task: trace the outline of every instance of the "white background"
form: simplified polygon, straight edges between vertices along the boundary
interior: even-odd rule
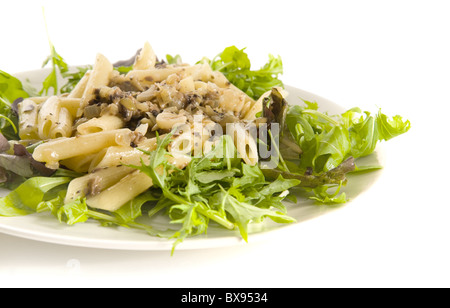
[[[148,40],[158,55],[181,53],[184,61],[191,63],[205,56],[212,57],[229,45],[246,47],[255,68],[263,64],[269,53],[282,56],[284,64],[283,82],[327,98],[347,108],[357,106],[368,109],[380,108],[389,115],[400,114],[411,121],[412,127],[408,133],[385,144],[387,162],[379,181],[367,192],[340,210],[296,226],[279,238],[270,237],[265,241],[232,247],[179,251],[172,258],[167,251],[116,251],[55,245],[0,234],[0,286],[121,287],[450,287],[449,198],[448,125],[450,73],[450,22],[448,1],[427,0],[331,1],[244,0],[212,1],[35,1],[16,0],[0,3],[0,69],[12,73],[39,68],[49,52],[42,11],[44,5],[50,37],[58,52],[72,65],[92,63],[97,52],[101,52],[112,61],[127,59]]]

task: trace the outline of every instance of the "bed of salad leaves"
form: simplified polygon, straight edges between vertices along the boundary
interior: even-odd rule
[[[152,178],[154,187],[112,213],[89,208],[83,198],[68,204],[63,202],[67,186],[71,179],[80,175],[64,169],[54,170],[49,174],[36,167],[36,162],[22,152],[32,153],[33,146],[20,145],[20,150],[10,144],[17,143],[17,116],[14,105],[22,99],[30,96],[20,81],[8,73],[0,71],[0,135],[4,140],[0,144],[0,181],[3,186],[12,190],[7,196],[0,199],[0,216],[15,216],[47,211],[53,214],[60,221],[71,225],[93,219],[106,226],[115,225],[141,229],[152,235],[174,239],[174,247],[188,236],[206,233],[211,221],[228,229],[237,229],[242,237],[247,241],[249,224],[268,218],[280,223],[290,223],[296,221],[288,214],[283,202],[292,187],[302,187],[312,192],[311,198],[320,203],[332,204],[348,202],[345,193],[338,193],[340,187],[346,183],[346,174],[356,170],[355,159],[374,153],[378,142],[389,140],[408,131],[411,123],[399,116],[391,118],[382,113],[373,114],[353,108],[339,115],[329,115],[319,111],[317,103],[305,101],[301,105],[289,106],[283,118],[283,130],[303,151],[295,160],[281,160],[279,168],[264,171],[257,166],[249,166],[236,159],[236,149],[231,139],[225,135],[214,150],[202,158],[194,158],[185,169],[179,170],[168,163],[166,147],[170,139],[170,134],[158,140],[157,150],[146,154],[150,156],[150,164],[134,166]],[[226,48],[211,60],[204,58],[199,61],[209,63],[214,70],[220,71],[235,85],[254,99],[275,87],[284,87],[278,76],[283,72],[282,58],[269,55],[268,63],[258,70],[252,69],[246,50],[232,46]],[[43,66],[51,64],[51,72],[44,81],[39,93],[47,95],[70,92],[90,66],[69,70],[69,66],[50,43],[51,51]],[[164,230],[159,230],[140,222],[139,218],[143,216],[151,217],[159,213],[165,213],[170,219],[170,226]],[[57,85],[58,74],[65,76],[66,84],[62,86]],[[166,62],[181,61],[181,57],[166,55]],[[131,68],[122,64],[115,69],[125,72]],[[275,97],[269,97],[264,103],[272,104]],[[339,188],[329,194],[330,187]]]

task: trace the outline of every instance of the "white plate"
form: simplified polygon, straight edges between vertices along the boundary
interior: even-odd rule
[[[57,244],[96,248],[128,250],[171,250],[173,242],[169,240],[149,236],[145,232],[119,227],[102,227],[95,220],[70,226],[59,223],[55,217],[47,213],[41,213],[19,217],[0,217],[0,232],[19,237]],[[261,241],[268,236],[276,236],[278,230],[291,227],[310,219],[317,219],[321,216],[340,207],[333,207],[322,205],[317,205],[305,198],[300,197],[297,204],[286,203],[288,208],[288,214],[298,221],[293,224],[277,224],[268,219],[262,223],[249,226],[249,242]],[[212,225],[208,228],[208,234],[189,238],[180,244],[176,249],[192,249],[220,247],[241,244],[246,244],[239,235],[238,231],[231,231]],[[321,110],[333,114],[345,111],[342,107],[326,99],[316,95],[290,86],[285,86],[289,93],[288,100],[290,104],[297,104],[301,102],[300,98],[305,100],[318,102]],[[380,170],[374,172],[349,176],[349,183],[344,189],[351,202],[360,194],[369,188],[379,178]],[[38,70],[15,75],[22,80],[27,80],[38,89],[49,70]],[[383,164],[382,149],[378,147],[376,153],[368,157],[364,158],[368,164]],[[5,195],[8,191],[0,191],[1,195]]]

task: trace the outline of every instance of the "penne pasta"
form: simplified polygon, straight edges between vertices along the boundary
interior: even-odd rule
[[[170,76],[175,74],[179,74],[181,76],[193,76],[194,80],[200,79],[206,81],[211,79],[211,75],[207,75],[212,69],[207,70],[208,65],[203,65],[199,64],[192,66],[181,66],[162,68],[154,68],[143,70],[133,70],[127,73],[126,77],[131,80],[135,80],[144,85],[151,85],[155,83],[164,81]]]
[[[177,126],[188,123],[187,122],[187,117],[182,115],[176,114],[174,114],[170,112],[161,112],[156,118],[156,123],[158,128],[166,130],[171,130]]]
[[[154,68],[156,63],[156,56],[151,46],[147,41],[144,45],[144,46],[136,58],[133,67],[134,70],[145,70]]]
[[[38,105],[43,103],[51,97],[49,96],[44,96],[42,97],[32,97],[26,98],[30,100],[31,100],[37,104],[38,104]]]
[[[94,159],[97,154],[93,153],[95,154],[87,154],[73,157],[66,159],[60,161],[60,164],[65,167],[76,172],[82,173],[86,173],[90,171],[90,167],[93,159]]]
[[[86,203],[91,207],[99,209],[106,210],[113,212],[117,210],[129,201],[133,199],[148,189],[153,185],[152,179],[147,175],[137,170],[136,170],[121,178],[118,182],[95,195],[87,196]]]
[[[227,124],[227,134],[232,137],[238,153],[238,157],[243,159],[246,164],[253,166],[258,163],[258,152],[256,138],[256,126],[252,126],[253,129],[247,129],[240,123]]]
[[[81,197],[86,198],[88,205],[99,209],[115,210],[153,185],[150,178],[130,166],[149,162],[149,156],[142,151],[154,151],[157,146],[156,132],[163,136],[170,131],[175,132],[167,149],[169,153],[169,163],[181,169],[185,168],[194,157],[200,157],[214,148],[227,128],[226,134],[232,135],[239,156],[246,164],[253,165],[258,163],[256,136],[246,125],[255,119],[262,106],[262,99],[256,101],[228,81],[224,74],[213,70],[209,64],[201,63],[193,65],[157,63],[157,58],[150,44],[146,42],[135,58],[132,70],[127,73],[119,73],[104,55],[97,54],[93,68],[86,73],[70,93],[58,96],[28,98],[19,105],[19,133],[22,139],[40,139],[45,141],[36,147],[32,155],[36,161],[44,163],[49,168],[56,169],[62,166],[74,171],[87,174],[70,182],[66,198],[67,203]],[[233,124],[229,130],[228,124]]]
[[[30,99],[26,99],[18,104],[18,110],[20,115],[19,126],[18,128],[19,132],[19,137],[24,140],[29,139],[39,139],[38,128],[38,115],[39,109],[38,105],[34,100]]]
[[[282,72],[282,61],[270,55],[269,62],[258,70],[251,70],[245,50],[230,46],[211,60],[205,57],[194,65],[183,64],[179,56],[159,60],[149,42],[144,45],[131,59],[112,63],[102,54],[97,54],[90,70],[80,68],[80,74],[66,74],[64,61],[58,64],[61,77],[71,76],[66,85],[59,89],[53,79],[56,67],[44,81],[42,94],[47,87],[55,88],[55,95],[20,99],[15,96],[25,96],[28,86],[6,74],[0,88],[6,91],[5,104],[11,102],[4,111],[0,177],[5,187],[14,189],[0,201],[0,216],[13,216],[44,212],[69,225],[94,220],[105,226],[132,228],[151,235],[174,240],[173,249],[188,236],[205,234],[211,222],[240,234],[245,241],[254,229],[249,226],[269,218],[276,223],[295,223],[295,218],[287,215],[289,208],[282,203],[293,187],[306,187],[311,202],[338,203],[345,201],[346,195],[338,191],[347,182],[346,173],[356,170],[353,154],[370,154],[375,144],[368,151],[363,134],[352,134],[351,129],[377,119],[356,109],[333,118],[316,110],[312,103],[298,109],[292,108],[285,99],[287,92],[273,85],[284,85],[276,76]],[[382,119],[383,129],[393,136],[406,132],[410,125],[397,116],[392,119]],[[69,93],[57,94],[72,86],[82,72],[86,72]],[[332,157],[327,154],[337,146],[344,149]]]
[[[37,120],[39,138],[43,140],[50,139],[52,130],[59,120],[60,104],[59,98],[56,96],[52,96],[46,100],[40,107]]]
[[[82,135],[84,135],[101,132],[106,131],[115,130],[123,127],[123,120],[116,116],[108,115],[104,115],[98,118],[93,118],[77,126],[77,132]]]
[[[147,160],[148,156],[143,154],[143,152],[136,148],[129,146],[112,146],[102,150],[96,154],[91,163],[88,170],[90,171],[95,169],[108,167],[122,165],[120,164],[129,165],[139,165],[142,159],[143,161],[148,162]]]
[[[81,98],[75,98],[65,97],[61,97],[60,100],[60,106],[67,109],[73,118],[77,118],[77,114],[81,104]]]
[[[115,130],[77,136],[69,138],[62,138],[46,142],[36,147],[33,153],[33,158],[38,161],[46,163],[47,167],[55,169],[59,167],[59,161],[83,155],[95,153],[103,149],[111,146],[115,146],[123,142],[123,140],[130,140],[132,132],[128,129],[118,129],[120,130]]]
[[[72,121],[72,116],[69,111],[65,108],[60,108],[58,116],[58,120],[51,129],[50,134],[50,138],[54,139],[64,137],[71,137],[72,135],[72,126],[73,128]]]
[[[65,200],[66,203],[74,201],[78,198],[82,197],[86,197],[88,195],[94,195],[102,191],[118,182],[122,178],[136,170],[125,166],[113,166],[115,167],[103,168],[97,169],[86,175],[73,179],[69,184]]]
[[[91,100],[95,98],[95,90],[103,86],[109,85],[108,84],[113,70],[113,66],[105,56],[101,54],[97,54],[97,55],[93,69],[89,75],[84,90],[81,100],[80,108],[78,113],[78,117],[82,115],[83,108],[88,105]]]
[[[179,90],[180,92],[186,94],[195,91],[195,89],[194,78],[191,76],[187,76],[179,82]]]

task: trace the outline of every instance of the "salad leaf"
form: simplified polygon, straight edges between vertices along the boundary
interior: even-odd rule
[[[281,136],[283,135],[287,113],[289,108],[288,102],[285,100],[277,88],[272,88],[270,95],[263,100],[263,110],[262,114],[264,118],[266,118],[269,125],[272,123],[278,123],[280,128],[280,132]]]
[[[357,170],[355,163],[355,159],[353,157],[349,157],[338,166],[333,169],[326,172],[322,172],[317,174],[313,174],[308,172],[303,172],[295,166],[290,166],[288,171],[277,169],[263,169],[263,172],[267,179],[271,180],[275,180],[278,176],[282,176],[286,179],[296,179],[301,182],[296,186],[307,188],[315,188],[326,185],[338,185],[342,183],[347,183],[346,174],[353,172]]]
[[[174,231],[169,237],[176,239],[174,247],[188,236],[206,233],[210,220],[228,229],[233,229],[237,226],[243,238],[247,240],[247,229],[249,224],[253,222],[259,222],[268,217],[278,222],[289,223],[295,220],[287,215],[284,207],[281,202],[287,194],[289,189],[299,184],[298,179],[285,179],[281,176],[274,182],[267,182],[258,166],[249,166],[239,160],[232,138],[226,135],[221,137],[220,142],[208,153],[202,157],[193,157],[185,169],[179,170],[169,163],[170,156],[166,149],[171,140],[171,134],[167,134],[164,138],[159,138],[157,150],[147,153],[150,159],[148,164],[143,163],[139,166],[133,166],[151,177],[155,186],[162,191],[162,198],[155,207],[159,210],[165,208],[171,220],[171,224],[181,225],[179,229]],[[155,211],[150,211],[153,216]]]
[[[59,195],[52,199],[39,204],[39,211],[50,210],[52,214],[56,216],[60,222],[70,225],[87,222],[89,220],[94,220],[100,223],[102,226],[109,227],[113,225],[143,230],[154,236],[156,235],[152,228],[147,225],[138,223],[132,220],[122,219],[125,212],[125,209],[121,215],[117,215],[114,213],[108,213],[90,208],[86,203],[86,198],[80,198],[68,203],[64,203],[64,199],[65,191],[61,191]],[[137,198],[137,203],[142,204],[143,198]],[[126,209],[131,209],[127,205]]]
[[[213,70],[216,70],[222,72],[230,82],[254,99],[258,99],[263,94],[275,87],[283,87],[283,83],[277,76],[283,73],[283,66],[281,58],[270,55],[267,63],[258,70],[251,70],[251,63],[247,53],[243,49],[239,49],[235,46],[231,46],[226,48],[212,60],[205,58],[198,62],[204,62],[209,63]]]
[[[44,22],[47,34],[48,41],[50,49],[50,54],[45,60],[42,65],[42,69],[50,63],[51,67],[51,71],[48,75],[43,82],[42,88],[39,93],[39,95],[49,95],[51,89],[53,89],[53,95],[57,95],[59,93],[58,80],[58,73],[63,74],[67,73],[69,69],[68,65],[63,58],[63,57],[58,54],[51,40],[50,41],[50,36],[48,30],[47,22],[46,21],[44,8],[42,8],[43,18],[44,16]]]
[[[223,190],[216,198],[221,200],[221,206],[231,217],[238,227],[243,240],[248,241],[248,225],[252,222],[262,222],[265,217],[269,217],[273,220],[279,223],[290,223],[295,222],[294,218],[290,217],[279,211],[275,211],[247,203],[247,202],[238,200],[232,193],[232,191],[227,191]],[[286,185],[290,188],[292,186]]]
[[[320,203],[327,204],[340,204],[345,203],[347,202],[347,198],[345,192],[339,193],[342,186],[342,182],[336,189],[335,192],[329,193],[328,191],[329,187],[327,186],[319,186],[313,189],[314,194],[315,195],[309,198]]]
[[[68,183],[72,179],[68,177],[34,177],[27,180],[14,190],[10,192],[7,196],[0,198],[0,216],[19,216],[31,214],[36,212],[39,204],[44,201],[48,201],[49,196],[47,193],[54,188]]]
[[[138,218],[142,216],[142,206],[148,202],[158,201],[161,198],[152,191],[148,190],[128,202],[120,208],[114,212],[114,215],[124,224],[128,223],[133,222]]]
[[[55,170],[47,168],[44,163],[35,160],[30,152],[33,150],[33,145],[26,148],[23,144],[11,142],[12,143],[6,142],[3,149],[0,152],[0,186],[10,189],[15,189],[20,184],[29,178],[37,176],[50,176],[54,174]],[[0,134],[0,144],[2,139],[4,142],[6,139]]]
[[[166,59],[169,65],[170,64],[176,64],[178,65],[182,63],[182,59],[180,55],[178,54],[174,56],[173,56],[169,54],[166,55]]]
[[[76,71],[70,72],[72,71],[67,71],[61,74],[66,79],[66,83],[61,87],[60,92],[61,93],[70,93],[81,80],[84,76],[88,70],[92,69],[94,67],[91,65],[84,65],[86,66],[81,66],[76,68]]]
[[[57,52],[54,46],[49,39],[50,50],[50,54],[43,63],[42,66],[43,68],[50,63],[52,69],[49,75],[44,79],[43,86],[39,93],[41,95],[49,95],[51,89],[53,89],[53,94],[55,95],[59,93],[58,82],[58,73],[63,74],[67,73],[69,69],[68,65],[65,61]]]
[[[369,112],[363,112],[358,108],[352,108],[341,115],[342,117],[343,126],[348,129],[350,135],[349,137],[351,144],[351,155],[355,157],[362,157],[371,154],[375,149],[379,141],[387,141],[408,131],[410,127],[410,121],[403,121],[402,117],[398,115],[395,116],[391,119],[380,111],[374,116]]]
[[[308,104],[305,106],[291,106],[287,115],[286,120],[287,126],[289,131],[300,147],[303,152],[300,159],[300,168],[305,171],[310,167],[315,173],[326,172],[335,168],[345,160],[350,157],[358,158],[371,154],[375,150],[376,146],[380,141],[387,140],[407,132],[411,126],[408,120],[404,121],[400,115],[390,119],[380,111],[374,116],[367,112],[362,113],[359,108],[353,108],[339,115],[333,116],[318,111],[317,105]]]
[[[24,89],[21,81],[9,74],[1,70],[0,71],[0,131],[8,140],[18,139],[17,131],[18,123],[18,118],[16,114],[13,109],[14,103],[21,99],[29,97],[29,95]]]
[[[1,70],[0,71],[0,99],[4,105],[6,103],[6,107],[10,107],[15,100],[19,98],[25,98],[29,97],[28,93],[24,89],[21,81],[13,76]],[[5,106],[1,104],[1,113],[4,114]]]
[[[72,202],[66,204],[62,204],[62,206],[57,210],[56,214],[60,222],[64,222],[68,224],[68,225],[72,225],[78,223],[87,221],[90,217],[89,213],[89,209],[86,203],[85,198],[79,198]]]
[[[305,106],[290,106],[286,119],[287,129],[302,151],[297,162],[289,161],[290,170],[265,170],[265,175],[273,178],[280,173],[287,178],[295,178],[301,180],[301,186],[311,189],[315,195],[312,199],[324,203],[343,203],[346,199],[345,194],[338,195],[339,190],[347,181],[345,175],[350,172],[365,170],[375,170],[380,166],[358,168],[355,164],[355,159],[369,155],[375,151],[377,144],[381,141],[386,141],[407,132],[410,127],[410,122],[397,115],[391,119],[379,110],[375,116],[368,112],[363,112],[358,108],[352,108],[341,114],[332,116],[318,110],[318,103],[305,101]],[[327,193],[328,188],[336,186],[340,187],[333,193]]]

